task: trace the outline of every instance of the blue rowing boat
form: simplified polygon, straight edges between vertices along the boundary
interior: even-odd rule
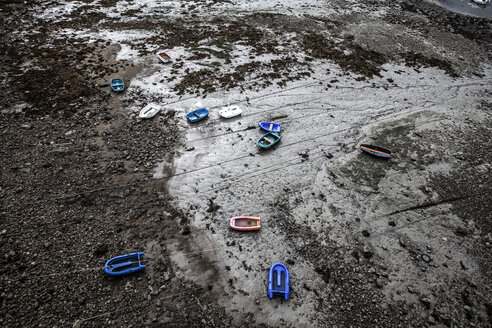
[[[391,158],[391,151],[387,149],[381,147],[365,144],[361,144],[360,149],[365,152],[374,156],[387,159]]]
[[[190,123],[195,123],[204,119],[208,116],[209,112],[206,108],[202,108],[191,112],[186,115]]]
[[[275,146],[281,140],[282,136],[272,131],[270,131],[261,137],[257,142],[257,144],[260,148],[265,149],[269,149]]]
[[[122,79],[118,78],[119,79],[112,79],[110,84],[113,91],[118,92],[123,92],[125,88],[124,82]]]
[[[266,131],[272,131],[278,133],[280,133],[281,128],[281,124],[270,122],[260,122],[259,124],[260,128]]]
[[[268,294],[270,298],[277,295],[282,296],[287,300],[289,296],[289,273],[286,266],[282,263],[278,262],[272,265],[269,272]]]
[[[142,252],[136,252],[134,253],[128,254],[115,257],[107,261],[104,267],[104,271],[107,275],[114,276],[120,276],[130,274],[136,272],[142,271],[146,266],[141,263],[141,257],[145,254]]]

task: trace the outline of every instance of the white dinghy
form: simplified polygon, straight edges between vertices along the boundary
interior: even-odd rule
[[[154,103],[150,103],[142,109],[139,114],[139,117],[142,118],[151,118],[157,114],[161,109],[161,107]]]
[[[233,105],[234,106],[229,106],[222,108],[219,112],[220,116],[224,118],[232,118],[241,115],[242,111],[242,110],[239,106]]]

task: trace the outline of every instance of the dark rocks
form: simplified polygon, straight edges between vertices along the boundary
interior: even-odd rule
[[[424,262],[428,263],[433,259],[429,258],[431,257],[425,254],[423,254],[422,253],[421,258]]]
[[[403,247],[405,247],[409,245],[410,241],[408,238],[409,237],[404,236],[400,236],[399,239],[399,244]]]
[[[430,309],[431,305],[431,299],[428,297],[424,297],[420,299],[421,303],[428,309]]]
[[[364,244],[363,251],[363,256],[368,259],[369,257],[370,259],[373,255],[373,251],[372,247],[366,244],[365,246]]]

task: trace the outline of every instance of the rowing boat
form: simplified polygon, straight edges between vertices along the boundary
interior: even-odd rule
[[[257,144],[260,148],[265,149],[269,149],[273,147],[278,143],[279,143],[282,137],[281,135],[272,131],[270,131],[261,137],[257,142]]]
[[[147,105],[140,111],[139,116],[141,118],[150,118],[156,115],[161,109],[161,107],[154,103],[150,103]]]
[[[195,123],[204,119],[208,116],[209,112],[206,108],[202,108],[191,112],[186,115],[190,123]]]
[[[391,158],[391,151],[387,149],[377,146],[365,144],[361,144],[360,147],[361,150],[374,156],[384,158]]]
[[[277,262],[272,265],[269,272],[268,293],[269,297],[272,298],[277,295],[282,296],[287,300],[289,296],[289,273],[287,267],[283,263]]]
[[[141,271],[145,269],[146,265],[141,263],[141,257],[145,254],[142,252],[136,252],[134,253],[128,254],[115,257],[107,261],[104,267],[104,271],[107,275],[114,276],[120,276],[129,274]]]
[[[259,230],[261,226],[260,219],[259,217],[241,216],[237,217],[234,217],[230,219],[230,227],[235,230],[244,231],[246,231]]]

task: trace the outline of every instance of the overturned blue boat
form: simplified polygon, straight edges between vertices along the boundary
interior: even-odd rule
[[[287,300],[289,296],[289,273],[286,266],[282,263],[278,262],[272,265],[269,272],[268,294],[270,298],[277,295],[282,296]]]
[[[281,128],[281,124],[270,122],[260,122],[259,124],[260,128],[268,132],[272,131],[278,133],[280,133]]]
[[[113,91],[118,92],[123,92],[125,88],[124,82],[122,79],[118,78],[119,79],[112,79],[110,84]]]
[[[145,254],[142,252],[137,252],[129,254],[114,257],[107,261],[104,267],[104,271],[107,275],[114,276],[119,276],[126,275],[144,270],[146,266],[141,263],[141,257]]]
[[[190,123],[194,123],[200,121],[204,119],[208,116],[209,112],[206,108],[202,108],[191,112],[186,115]]]

